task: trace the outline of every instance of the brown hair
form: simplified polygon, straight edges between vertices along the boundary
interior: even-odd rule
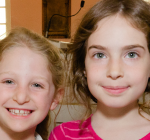
[[[8,36],[2,40],[0,42],[0,59],[1,61],[4,52],[8,50],[8,49],[16,46],[21,47],[27,47],[34,51],[39,53],[48,60],[48,68],[49,70],[52,74],[52,79],[55,86],[56,90],[59,88],[63,88],[64,86],[64,69],[61,56],[60,52],[61,52],[58,48],[54,46],[45,38],[27,29],[22,27],[17,27],[19,28],[12,29]],[[44,120],[39,124],[38,125],[36,129],[36,132],[40,134],[43,139],[43,140],[47,140],[48,139],[49,131],[49,125],[50,117],[49,112],[48,114]]]
[[[112,16],[118,14],[125,18],[130,22],[133,27],[143,32],[147,39],[149,52],[150,50],[150,5],[144,1],[142,0],[101,0],[89,10],[82,20],[79,26],[73,39],[72,43],[73,44],[68,47],[68,52],[69,56],[71,53],[71,62],[70,79],[72,90],[75,97],[79,102],[85,105],[87,109],[85,117],[82,121],[84,121],[90,115],[92,111],[90,103],[91,99],[95,102],[97,102],[96,98],[92,96],[92,95],[89,90],[87,83],[86,77],[84,75],[85,65],[86,47],[86,43],[90,35],[95,31],[97,27],[97,23],[106,17]],[[148,84],[146,89],[145,92],[150,92],[150,81],[148,81]],[[144,105],[146,103],[143,103],[143,107]]]

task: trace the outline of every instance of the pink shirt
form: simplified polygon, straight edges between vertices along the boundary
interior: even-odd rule
[[[49,140],[102,140],[95,132],[92,127],[91,124],[91,117],[89,118],[85,121],[84,121],[82,126],[86,129],[81,130],[79,124],[80,126],[80,121],[74,121],[63,123],[58,126],[54,128],[50,135]],[[139,140],[150,140],[150,133],[141,139]]]

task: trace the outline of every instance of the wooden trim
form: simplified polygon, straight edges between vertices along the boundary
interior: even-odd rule
[[[11,29],[11,9],[10,0],[6,0],[6,34],[7,36],[10,31]]]

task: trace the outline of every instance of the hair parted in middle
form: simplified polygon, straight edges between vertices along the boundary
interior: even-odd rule
[[[145,35],[147,39],[148,49],[150,52],[150,4],[142,0],[101,0],[89,10],[83,18],[76,32],[71,45],[68,48],[68,54],[71,55],[71,61],[70,78],[69,82],[71,83],[72,91],[76,99],[81,103],[85,105],[87,109],[86,111],[85,120],[92,112],[92,111],[90,103],[91,99],[95,102],[97,102],[96,98],[90,93],[87,83],[87,81],[85,73],[85,61],[87,41],[89,37],[97,28],[97,23],[101,21],[102,19],[119,14],[120,15],[128,21],[131,25],[133,27],[143,32]],[[145,92],[150,92],[150,79],[149,81]]]

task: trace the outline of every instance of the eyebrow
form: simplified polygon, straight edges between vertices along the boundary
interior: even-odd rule
[[[9,71],[5,71],[7,72],[1,72],[0,75],[5,74],[9,74],[14,75],[16,74]],[[41,76],[35,76],[35,78],[43,79],[43,80],[47,81],[47,79]]]
[[[135,45],[128,45],[124,47],[123,46],[123,50],[133,49],[136,48],[140,48],[144,50],[146,49],[142,46],[138,44],[133,44]],[[108,48],[101,45],[93,45],[89,47],[88,50],[88,51],[93,48],[102,50],[106,50]]]
[[[0,75],[3,74],[14,74],[9,72],[9,71],[5,72],[1,72]]]
[[[97,49],[106,50],[106,47],[99,45],[93,45],[89,47],[88,50],[88,51],[93,48]]]
[[[144,50],[146,49],[142,46],[138,44],[133,44],[135,45],[131,45],[125,46],[124,50],[125,48],[125,50],[128,49],[140,48]]]

